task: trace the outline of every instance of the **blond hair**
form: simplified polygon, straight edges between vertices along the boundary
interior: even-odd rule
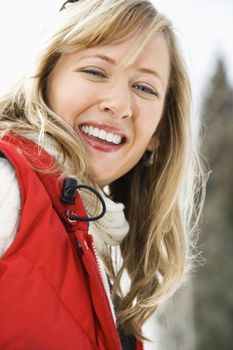
[[[122,268],[116,273],[109,255],[105,262],[113,280],[113,295],[115,302],[118,326],[123,328],[125,332],[143,339],[141,328],[144,323],[162,301],[171,296],[179,286],[190,266],[192,241],[190,237],[196,226],[204,196],[204,183],[199,159],[192,142],[192,132],[190,124],[190,87],[185,68],[171,24],[165,17],[158,13],[150,1],[146,0],[81,0],[59,13],[47,40],[30,77],[19,84],[16,89],[0,101],[0,116],[2,134],[11,130],[17,133],[34,132],[38,134],[38,140],[43,146],[44,134],[51,135],[56,142],[60,153],[59,165],[65,174],[86,178],[86,172],[81,143],[70,126],[47,107],[45,92],[48,78],[61,55],[94,46],[111,44],[129,38],[137,31],[141,35],[127,57],[128,63],[137,56],[154,33],[162,32],[166,39],[170,54],[171,70],[163,115],[156,132],[160,142],[155,163],[150,167],[145,167],[141,159],[133,169],[110,185],[111,198],[125,204],[127,218],[130,225],[130,232],[121,245],[123,260]],[[121,277],[125,269],[131,278],[130,288],[126,295],[122,293],[119,299]]]

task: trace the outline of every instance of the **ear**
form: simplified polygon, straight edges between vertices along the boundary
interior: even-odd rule
[[[156,150],[159,146],[160,142],[159,143],[159,139],[157,135],[153,135],[149,142],[147,146],[147,149],[146,150],[150,152],[152,152]]]

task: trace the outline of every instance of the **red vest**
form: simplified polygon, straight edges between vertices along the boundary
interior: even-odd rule
[[[38,158],[38,145],[24,138],[9,135],[0,140],[0,150],[14,167],[20,187],[22,206],[17,234],[15,239],[0,260],[0,350],[120,350],[121,347],[116,327],[111,312],[108,299],[101,279],[93,249],[93,238],[87,231],[87,223],[78,221],[69,222],[65,213],[67,209],[71,210],[81,216],[85,216],[85,210],[78,193],[74,204],[66,204],[61,201],[62,182],[59,178],[59,174],[46,174],[35,169],[44,169],[54,161],[44,150]],[[138,341],[137,348],[142,348]],[[9,221],[12,214],[9,212]]]

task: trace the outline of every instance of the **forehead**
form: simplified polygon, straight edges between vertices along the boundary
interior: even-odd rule
[[[159,73],[159,74],[163,79],[168,81],[170,73],[170,54],[167,41],[164,34],[160,32],[155,34],[148,40],[140,53],[136,57],[132,64],[138,67],[143,67],[151,69]]]
[[[167,41],[163,33],[155,33],[146,43],[136,56],[134,50],[139,35],[135,34],[130,38],[121,42],[109,45],[97,46],[89,48],[86,48],[72,54],[64,54],[60,62],[63,65],[75,64],[79,62],[94,62],[92,61],[106,62],[114,66],[122,66],[125,68],[139,69],[143,68],[157,72],[166,83],[169,79],[170,65],[170,56]]]

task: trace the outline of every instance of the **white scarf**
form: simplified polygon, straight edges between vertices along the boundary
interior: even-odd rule
[[[106,255],[108,246],[115,246],[119,245],[127,234],[129,230],[129,225],[125,217],[124,212],[124,205],[121,203],[116,203],[110,199],[101,191],[101,196],[103,197],[106,207],[106,212],[104,216],[100,219],[89,223],[89,233],[93,235],[93,237],[97,252],[100,255]],[[91,212],[92,202],[91,197],[85,198],[84,196],[83,200],[87,212]]]

